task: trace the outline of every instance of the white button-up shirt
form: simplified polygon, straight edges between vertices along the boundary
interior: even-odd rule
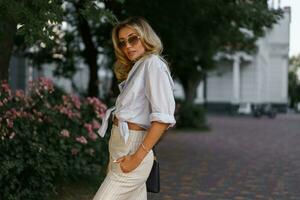
[[[141,58],[134,64],[127,77],[128,78],[118,85],[120,93],[116,100],[116,104],[107,110],[102,122],[102,125],[98,132],[101,137],[104,137],[107,129],[108,120],[113,110],[113,116],[115,116],[119,119],[118,126],[121,134],[126,144],[129,134],[129,130],[127,122],[132,122],[146,129],[150,127],[152,121],[156,121],[164,123],[169,123],[167,129],[174,126],[176,122],[174,115],[175,109],[174,88],[174,84],[168,68],[166,64],[158,55],[151,54]]]

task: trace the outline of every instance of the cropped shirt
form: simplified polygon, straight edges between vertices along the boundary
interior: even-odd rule
[[[176,122],[174,115],[175,109],[174,88],[174,84],[168,68],[164,61],[159,56],[154,54],[150,54],[141,58],[134,64],[129,73],[126,80],[125,80],[118,85],[120,92],[116,100],[115,106],[108,108],[103,119],[101,128],[98,130],[98,134],[102,137],[105,135],[107,128],[109,118],[111,114],[119,119],[118,126],[121,135],[126,143],[129,135],[129,130],[127,122],[135,123],[141,127],[147,129],[151,126],[151,121],[156,121],[169,124],[167,129],[174,126]]]

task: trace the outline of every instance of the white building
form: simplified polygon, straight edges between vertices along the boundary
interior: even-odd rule
[[[288,104],[288,73],[290,22],[290,8],[286,7],[284,10],[284,15],[278,23],[274,25],[272,29],[267,31],[264,37],[259,39],[257,42],[258,50],[255,55],[248,55],[242,52],[239,52],[233,55],[217,55],[218,63],[217,68],[213,71],[209,72],[206,80],[206,84],[200,83],[195,101],[197,103],[206,103],[208,109],[216,111],[227,111],[240,105],[246,103],[257,104],[266,103],[270,103],[278,109],[284,112]]]

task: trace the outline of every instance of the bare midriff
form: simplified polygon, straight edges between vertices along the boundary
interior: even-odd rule
[[[142,131],[147,129],[143,128],[136,124],[131,122],[127,122],[129,130],[137,130],[140,131],[138,130]],[[117,126],[118,126],[118,118],[117,117],[113,117],[113,124]]]

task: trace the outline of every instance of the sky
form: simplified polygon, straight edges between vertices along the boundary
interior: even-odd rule
[[[280,4],[281,7],[290,6],[291,8],[291,15],[290,34],[290,51],[289,55],[292,56],[296,55],[300,55],[300,0],[281,0],[280,2],[281,6]]]

